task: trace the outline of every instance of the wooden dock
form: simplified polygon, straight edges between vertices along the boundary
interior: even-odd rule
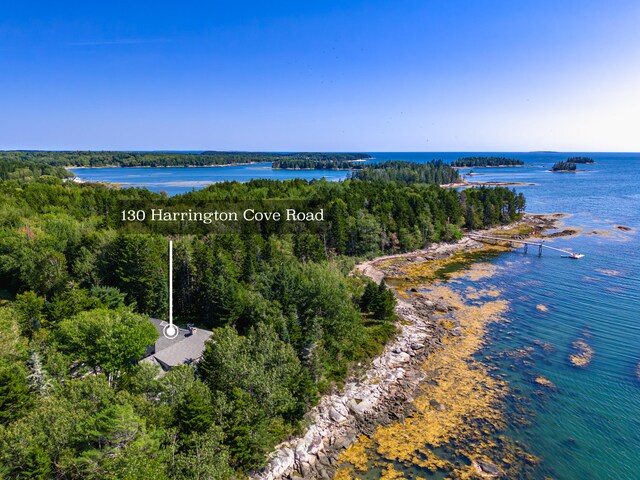
[[[474,239],[483,240],[483,239],[497,241],[520,244],[524,246],[524,252],[528,254],[528,247],[531,246],[538,249],[538,257],[542,256],[543,247],[545,248],[563,253],[563,257],[566,258],[578,259],[584,257],[584,255],[579,253],[546,245],[543,240],[539,242],[530,241],[501,237],[492,236],[469,233],[467,236]]]

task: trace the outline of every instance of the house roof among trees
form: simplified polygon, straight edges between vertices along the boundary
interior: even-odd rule
[[[192,329],[187,329],[179,328],[179,333],[176,338],[170,339],[164,336],[163,330],[167,323],[166,321],[153,318],[149,319],[155,326],[160,336],[155,344],[155,351],[141,361],[153,362],[156,361],[165,369],[169,369],[178,365],[192,363],[198,361],[204,351],[206,342],[213,332],[196,328]]]

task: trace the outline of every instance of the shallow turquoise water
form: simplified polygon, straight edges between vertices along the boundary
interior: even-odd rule
[[[556,174],[543,171],[550,165],[487,172],[484,177],[497,180],[517,178],[539,184],[524,188],[530,212],[567,212],[573,214],[564,223],[590,231],[603,229],[613,235],[584,235],[554,240],[553,246],[565,246],[584,254],[585,258],[576,261],[545,254],[542,258],[517,252],[502,255],[492,262],[501,267],[501,274],[490,281],[507,293],[503,296],[511,302],[510,323],[493,328],[491,345],[484,353],[492,357],[517,393],[521,394],[534,417],[530,426],[522,428],[513,424],[509,434],[527,443],[531,451],[543,459],[541,479],[545,474],[560,479],[640,479],[640,381],[634,374],[640,359],[640,259],[639,255],[640,155],[593,155],[598,165],[583,167],[592,171],[575,174]],[[571,345],[576,339],[583,339],[595,350],[592,362],[585,368],[573,367],[568,360],[568,355],[573,352]],[[557,390],[538,394],[533,379],[541,373],[557,386]],[[501,352],[533,346],[531,357],[518,360],[500,357]],[[624,225],[634,228],[633,233],[619,233],[613,225]],[[541,341],[553,346],[553,352],[540,348]],[[538,303],[550,309],[545,313],[536,309]]]
[[[496,285],[510,302],[509,323],[492,327],[490,344],[479,357],[500,367],[499,373],[506,376],[515,394],[508,405],[512,409],[525,405],[532,423],[526,427],[513,423],[507,434],[527,444],[529,450],[544,460],[537,476],[571,480],[605,479],[640,480],[640,381],[634,375],[640,359],[640,227],[640,154],[588,154],[599,163],[582,167],[588,172],[552,173],[548,171],[553,162],[567,158],[568,154],[512,153],[504,155],[522,159],[528,164],[522,168],[476,169],[478,180],[516,181],[536,183],[529,187],[518,187],[527,196],[527,211],[535,213],[565,212],[572,215],[564,223],[584,229],[579,237],[555,239],[552,244],[586,254],[582,260],[570,260],[547,252],[540,258],[520,251],[503,254],[491,261],[501,268],[499,275],[482,283]],[[245,166],[216,168],[106,169],[76,170],[80,178],[133,184],[174,194],[217,181],[259,178],[318,178],[325,176],[332,180],[341,180],[347,172],[271,170],[267,164]],[[449,161],[470,153],[373,153],[375,160],[402,159],[421,162],[437,158]],[[576,339],[585,340],[594,350],[593,361],[585,368],[574,367],[567,360]],[[544,375],[558,387],[555,391],[541,391],[532,380],[538,375]],[[528,358],[514,359],[503,354],[526,347],[533,347]],[[613,229],[614,224],[633,227],[633,233],[624,233]],[[540,303],[549,310],[543,313],[535,307]],[[547,343],[553,350],[541,348],[541,342]],[[608,233],[588,236],[594,230]]]

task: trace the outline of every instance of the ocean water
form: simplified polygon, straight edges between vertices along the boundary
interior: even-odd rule
[[[532,165],[517,169],[484,170],[481,179],[530,181],[537,186],[523,187],[530,212],[565,212],[571,214],[563,223],[584,230],[578,237],[555,239],[552,244],[586,254],[581,260],[564,259],[557,254],[544,254],[541,258],[521,251],[504,254],[492,261],[500,267],[499,275],[491,280],[510,302],[509,324],[496,324],[491,332],[491,341],[484,354],[491,357],[520,398],[516,403],[524,402],[531,415],[529,426],[512,425],[507,434],[524,442],[531,452],[542,458],[540,478],[596,480],[609,479],[640,480],[640,377],[640,310],[640,215],[640,155],[614,154],[589,154],[599,163],[582,167],[589,172],[567,173],[551,173],[546,171],[550,165],[543,156],[523,159]],[[594,351],[592,362],[584,368],[574,367],[567,359],[573,351],[572,342],[583,339]],[[541,374],[556,385],[558,389],[540,394],[532,379]],[[528,347],[533,349],[528,357],[517,360],[499,354]],[[615,229],[616,225],[631,227],[633,231],[626,234]],[[544,305],[549,311],[541,312],[536,305]]]
[[[579,260],[562,259],[559,253],[544,253],[542,257],[520,250],[503,254],[491,260],[498,268],[498,274],[490,279],[480,281],[483,288],[497,287],[509,303],[508,322],[491,326],[488,345],[477,357],[499,368],[495,372],[507,380],[514,394],[508,401],[507,409],[526,413],[528,424],[513,421],[505,434],[526,444],[527,450],[541,458],[542,462],[534,478],[551,478],[571,480],[640,480],[640,380],[636,372],[640,356],[640,154],[586,153],[598,164],[578,167],[588,171],[572,173],[552,173],[548,170],[554,162],[574,154],[540,153],[495,153],[524,160],[527,166],[501,169],[477,169],[473,180],[530,182],[536,185],[516,188],[526,194],[528,213],[569,213],[563,224],[579,229],[579,236],[554,239],[550,245],[583,253],[585,257]],[[80,169],[75,171],[79,178],[129,184],[176,194],[214,182],[228,180],[246,181],[252,178],[327,178],[335,180],[345,179],[347,172],[270,170],[269,163],[234,167],[210,168]],[[473,153],[373,153],[374,161],[400,159],[421,162],[439,158],[448,161]],[[575,367],[568,360],[576,340],[583,340],[594,351],[592,361],[585,367]],[[540,374],[554,383],[556,390],[541,388],[532,381]],[[504,353],[526,350],[527,356],[518,359]],[[623,232],[614,227],[629,226],[633,231]],[[425,472],[420,472],[422,478],[432,478]]]
[[[254,179],[287,179],[296,178],[315,179],[324,178],[331,181],[338,181],[347,177],[349,171],[307,170],[273,170],[270,162],[256,164],[213,167],[164,167],[160,168],[150,167],[116,168],[88,168],[70,169],[81,179],[86,181],[115,183],[127,187],[141,187],[157,192],[164,191],[171,195],[183,193],[196,189],[200,189],[214,183],[228,181],[237,181],[244,182]]]

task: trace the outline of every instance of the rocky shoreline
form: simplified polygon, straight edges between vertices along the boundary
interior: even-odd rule
[[[256,480],[270,480],[299,478],[310,479],[331,479],[335,474],[340,454],[357,440],[360,435],[371,435],[379,426],[411,416],[413,408],[412,403],[414,393],[424,378],[422,366],[429,355],[441,346],[447,330],[436,318],[437,314],[450,311],[456,308],[440,301],[434,301],[415,294],[405,298],[394,289],[398,302],[396,308],[398,333],[395,339],[386,345],[382,354],[370,363],[365,372],[347,381],[340,392],[323,396],[318,405],[308,413],[306,419],[309,426],[300,437],[281,443],[271,455],[266,467],[249,478]],[[458,252],[468,252],[482,249],[485,245],[466,237],[455,243],[441,243],[432,245],[427,249],[404,254],[385,256],[359,264],[355,270],[377,282],[386,277],[381,264],[390,260],[417,262],[447,258]],[[528,215],[520,222],[505,228],[533,226],[544,229],[553,228],[561,215]]]

